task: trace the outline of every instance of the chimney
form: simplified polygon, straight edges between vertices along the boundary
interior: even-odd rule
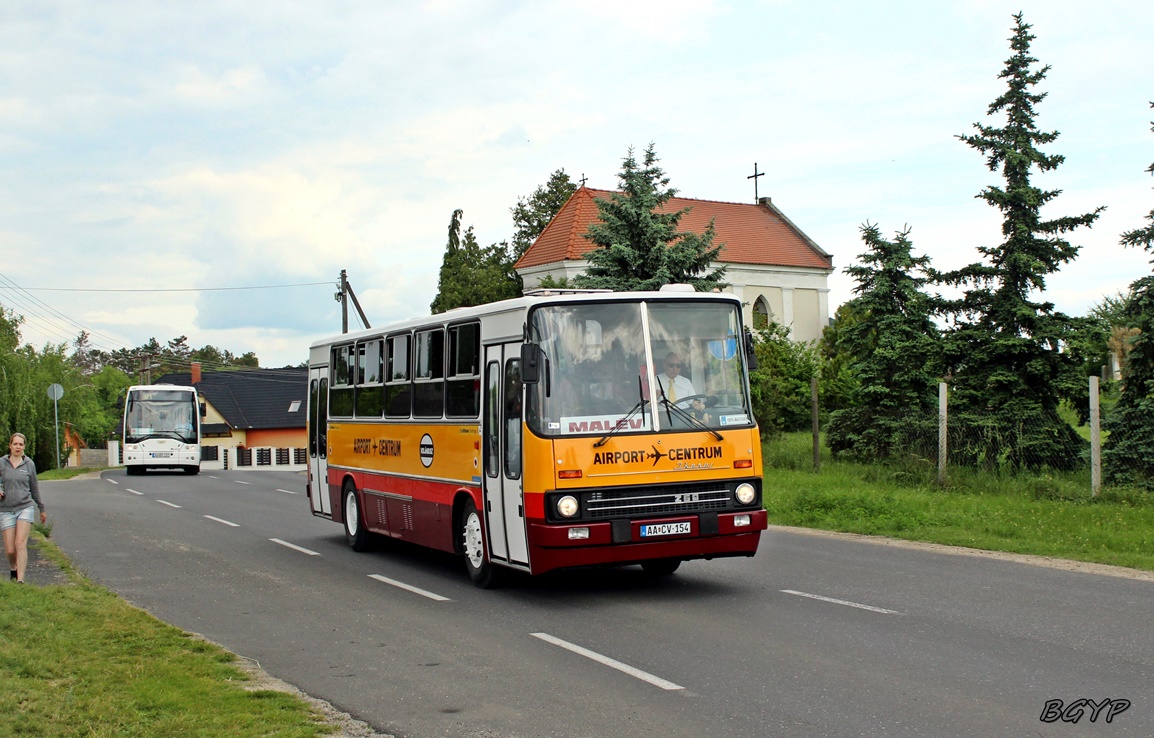
[[[199,362],[192,362],[190,367],[191,371],[191,382],[194,386],[201,382],[201,366]]]

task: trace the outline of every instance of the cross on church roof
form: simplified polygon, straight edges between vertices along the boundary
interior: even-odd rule
[[[765,172],[758,173],[757,168],[758,165],[755,161],[754,170],[754,174],[747,176],[747,179],[753,179],[755,187],[755,203],[759,202],[757,182],[758,177],[764,176]]]

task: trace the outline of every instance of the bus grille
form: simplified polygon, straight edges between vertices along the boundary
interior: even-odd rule
[[[686,485],[673,487],[647,487],[591,492],[584,500],[584,515],[586,519],[632,518],[728,509],[733,506],[731,491],[726,488]]]

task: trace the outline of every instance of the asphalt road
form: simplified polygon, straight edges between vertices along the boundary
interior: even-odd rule
[[[98,479],[43,483],[42,490],[55,525],[53,538],[91,578],[171,624],[198,633],[260,663],[267,671],[391,734],[415,738],[439,736],[887,736],[1154,735],[1154,583],[770,529],[756,558],[686,563],[674,576],[654,581],[637,568],[562,573],[486,592],[472,586],[458,559],[396,544],[361,555],[347,548],[341,526],[310,515],[302,475],[277,472],[216,472],[195,477],[157,474],[131,478],[115,470]]]

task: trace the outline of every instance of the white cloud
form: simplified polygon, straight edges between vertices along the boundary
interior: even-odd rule
[[[1069,215],[1106,203],[1110,208],[1093,230],[1074,234],[1085,247],[1075,266],[1050,279],[1050,298],[1072,313],[1148,271],[1144,254],[1117,247],[1117,233],[1140,225],[1154,198],[1142,170],[1154,157],[1147,104],[1154,53],[1144,34],[1154,21],[1148,4],[1120,1],[1109,10],[1072,2],[861,3],[708,2],[435,2],[383,4],[366,0],[332,5],[241,3],[39,3],[2,6],[0,16],[0,249],[21,254],[0,272],[22,285],[162,289],[333,281],[344,267],[374,324],[424,313],[433,298],[450,212],[459,207],[483,244],[511,237],[510,207],[560,167],[598,187],[613,187],[625,148],[654,142],[674,185],[691,198],[748,201],[753,161],[767,174],[758,186],[844,267],[862,250],[857,227],[868,219],[889,234],[909,223],[915,248],[944,268],[976,260],[975,245],[1000,240],[998,215],[973,196],[997,179],[955,135],[968,132],[997,93],[1013,13],[1022,6],[1037,35],[1034,55],[1052,67],[1038,125],[1063,132],[1050,150],[1068,156],[1066,165],[1037,183],[1064,190],[1057,209]],[[187,334],[192,344],[255,352],[269,364],[297,363],[311,339],[340,329],[332,286],[235,293],[35,293],[71,319],[129,345]],[[36,344],[75,334],[75,326],[45,313],[31,316],[25,335]],[[851,286],[840,272],[831,279],[831,306],[848,297]]]

